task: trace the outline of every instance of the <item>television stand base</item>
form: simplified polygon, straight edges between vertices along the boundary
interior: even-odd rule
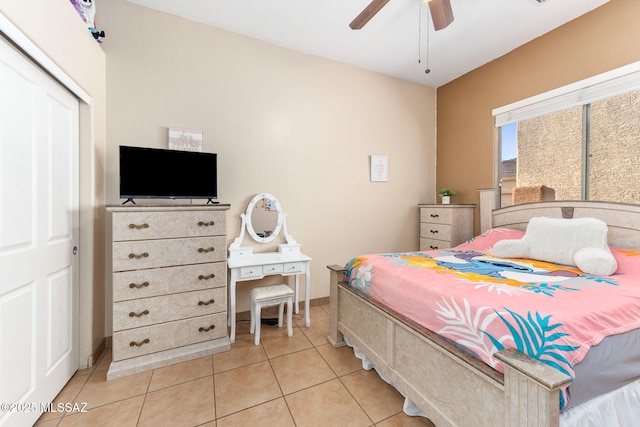
[[[129,202],[130,202],[135,205],[136,204],[134,200],[132,199],[134,198],[128,198],[121,204],[123,205],[128,203]]]
[[[210,204],[216,205],[220,203],[219,201],[214,201],[213,199],[209,198],[207,202],[207,205]]]

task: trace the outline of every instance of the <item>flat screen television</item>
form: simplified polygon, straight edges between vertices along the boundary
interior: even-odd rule
[[[119,154],[120,198],[124,198],[134,203],[133,199],[207,199],[209,203],[216,203],[217,195],[217,155],[213,153],[197,152],[126,146],[119,146]]]

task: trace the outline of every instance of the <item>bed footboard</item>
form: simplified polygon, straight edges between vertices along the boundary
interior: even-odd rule
[[[334,346],[344,346],[343,336],[347,336],[394,384],[402,394],[411,399],[438,427],[450,425],[525,426],[555,427],[559,426],[559,389],[572,379],[550,367],[514,350],[505,350],[495,355],[505,366],[505,375],[501,374],[437,335],[373,301],[341,283],[344,268],[336,265],[328,266],[330,273],[330,330],[327,339]]]

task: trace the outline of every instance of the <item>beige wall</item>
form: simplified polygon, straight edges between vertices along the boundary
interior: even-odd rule
[[[118,203],[118,145],[167,147],[167,127],[203,130],[204,150],[219,153],[219,201],[232,204],[227,217],[229,242],[239,233],[240,216],[255,193],[267,192],[277,197],[288,216],[288,230],[312,259],[312,299],[329,295],[327,264],[342,264],[360,253],[414,250],[418,248],[418,203],[435,201],[435,90],[286,49],[119,0],[100,3],[100,21],[107,35],[103,46],[107,59],[107,202]],[[369,182],[369,158],[371,154],[389,156],[389,183]],[[247,310],[246,285],[239,296],[239,310]]]
[[[500,58],[461,77],[437,89],[437,188],[452,186],[457,192],[455,203],[478,203],[477,188],[495,187],[495,132],[492,109],[640,60],[640,48],[637,18],[640,14],[640,2],[636,0],[612,0],[599,8],[523,46]],[[476,232],[480,228],[476,219]]]
[[[103,343],[105,326],[104,303],[104,217],[103,213],[104,197],[104,153],[106,134],[105,111],[105,56],[69,1],[38,0],[30,2],[10,0],[0,0],[0,12],[90,96],[90,104],[80,102],[80,241],[78,245],[80,249],[79,334],[80,368],[85,367],[93,352]]]

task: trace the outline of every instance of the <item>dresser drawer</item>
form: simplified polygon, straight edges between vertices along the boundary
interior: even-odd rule
[[[446,224],[426,223],[420,223],[420,237],[441,240],[449,241],[451,237],[451,226]]]
[[[206,290],[189,292],[118,302],[113,304],[113,330],[117,331],[145,326],[153,324],[222,312],[226,309],[226,288],[216,288]]]
[[[117,272],[113,274],[113,302],[156,296],[178,292],[183,292],[213,288],[226,287],[227,283],[227,271],[225,262],[217,262],[184,266]]]
[[[198,211],[162,212],[114,212],[113,217],[113,240],[118,241],[174,238],[181,237],[195,237],[225,235],[225,212],[215,211],[199,210]]]
[[[450,208],[442,208],[424,207],[420,209],[420,222],[436,223],[441,224],[451,224],[452,212]]]
[[[113,361],[117,361],[201,342],[227,336],[226,313],[216,314],[133,329],[113,333],[113,342],[112,355]]]
[[[123,271],[168,266],[215,262],[225,260],[225,236],[214,237],[152,240],[113,242],[113,271]]]

